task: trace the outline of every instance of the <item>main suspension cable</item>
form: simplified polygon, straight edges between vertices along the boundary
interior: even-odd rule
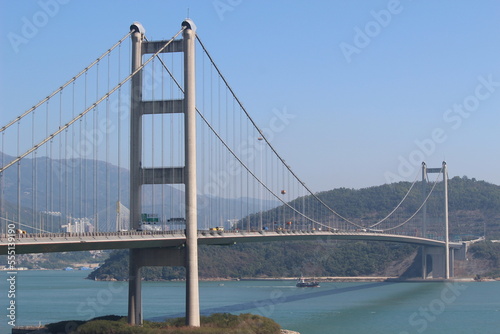
[[[442,167],[441,169],[437,176],[433,186],[423,202],[413,215],[411,215],[408,219],[401,223],[393,227],[384,229],[384,231],[388,231],[393,230],[404,225],[409,221],[414,218],[417,214],[423,207],[426,203],[433,191],[438,182],[439,178],[439,176],[443,171]]]
[[[41,105],[46,102],[66,87],[73,82],[90,69],[118,46],[126,39],[130,36],[133,30],[128,33],[109,49],[80,72],[45,98],[35,105],[13,120],[6,125],[0,128],[0,132],[4,131],[12,125],[19,121],[26,116],[36,109]]]
[[[330,207],[322,200],[302,181],[285,161],[278,153],[275,148],[271,144],[263,132],[257,125],[251,117],[231,87],[226,79],[223,75],[206,48],[197,33],[196,37],[202,48],[214,67],[217,71],[231,93],[249,120],[253,125],[256,129],[260,135],[277,157],[287,169],[294,177],[307,191],[307,192],[327,209],[335,215],[349,223],[360,228],[365,228],[362,225],[355,223],[344,217]]]
[[[410,193],[412,189],[416,183],[418,179],[418,175],[419,175],[417,172],[415,179],[412,184],[411,186],[403,198],[395,208],[385,217],[376,223],[372,224],[374,225],[369,226],[369,228],[372,228],[377,226],[383,222],[391,216],[402,204],[406,199]]]
[[[135,71],[129,75],[110,91],[103,96],[97,101],[90,106],[72,120],[59,128],[59,129],[51,134],[46,138],[30,149],[16,158],[6,165],[0,168],[0,173],[13,165],[46,143],[51,140],[57,135],[63,131],[90,111],[96,107],[122,86],[136,74],[144,68],[150,61],[164,50],[185,28],[184,27],[169,40],[154,54],[149,58],[139,67]]]
[[[271,190],[263,181],[258,178],[256,174],[252,172],[248,166],[242,161],[223,139],[220,135],[199,110],[200,109],[196,108],[198,114],[204,122],[210,129],[219,140],[226,148],[231,154],[245,169],[256,181],[273,195],[276,199],[299,215],[308,220],[314,223],[327,227],[327,226],[305,215],[287,203]],[[159,56],[158,58],[160,61],[164,68],[170,76],[181,92],[184,93],[183,88],[163,61]],[[227,86],[227,83],[224,78],[222,78],[226,84]],[[233,96],[235,94],[232,92]]]

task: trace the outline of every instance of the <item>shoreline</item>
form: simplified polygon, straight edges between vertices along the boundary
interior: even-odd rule
[[[500,279],[492,279],[486,278],[478,281],[473,278],[463,277],[452,278],[448,279],[440,278],[429,278],[425,279],[417,278],[384,277],[383,277],[358,276],[354,277],[303,277],[307,280],[312,280],[320,282],[446,282],[448,281],[453,282],[453,281],[468,282],[500,281]],[[278,278],[241,278],[240,281],[296,281],[298,278],[290,277],[282,277]]]
[[[303,277],[304,279],[327,283],[330,282],[452,282],[456,281],[461,282],[485,282],[500,281],[500,278],[484,278],[477,280],[471,277],[457,277],[448,279],[440,278],[429,278],[425,279],[417,278],[402,278],[395,276],[351,276],[347,277],[343,276],[326,276],[324,277]],[[237,278],[217,277],[215,278],[199,278],[199,281],[208,282],[242,281],[297,281],[299,277],[247,277]],[[64,269],[52,269],[40,268],[34,269],[20,268],[17,270],[26,271],[64,271]],[[164,281],[173,281],[171,282],[185,281],[185,279],[173,279],[171,280],[161,280]],[[96,279],[96,281],[118,281],[115,279]],[[81,270],[76,267],[74,271],[89,271],[93,270]],[[4,271],[4,269],[0,267],[0,271]]]
[[[483,282],[500,281],[500,279],[487,278],[479,280],[475,280],[474,278],[453,278],[449,279],[439,278],[429,278],[425,279],[417,278],[382,277],[303,277],[307,280],[313,280],[322,283],[339,282],[352,283],[357,282],[361,283],[376,282],[385,282],[414,283],[427,282],[431,283],[442,282]],[[246,278],[200,278],[199,282],[218,282],[241,281],[260,281],[265,282],[280,281],[293,282],[299,279],[295,277],[259,278],[244,277]],[[171,280],[160,280],[163,281],[180,282],[186,279],[173,279]],[[117,281],[113,279],[103,280],[96,279],[99,281]]]

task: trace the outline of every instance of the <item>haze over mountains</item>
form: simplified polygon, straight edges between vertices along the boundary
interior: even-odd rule
[[[61,212],[61,216],[82,217],[92,217],[95,207],[97,212],[99,231],[114,231],[116,227],[116,204],[118,200],[127,207],[129,206],[129,170],[105,162],[86,159],[58,160],[41,157],[36,159],[25,159],[21,165],[21,203],[23,208],[36,208],[36,212]],[[449,179],[449,188],[450,233],[456,234],[489,235],[495,238],[500,238],[500,186],[463,176]],[[355,190],[343,188],[318,193],[319,198],[346,217],[362,220],[384,215],[395,207],[409,187],[408,181]],[[281,210],[277,202],[266,200],[260,201],[253,198],[222,198],[203,195],[198,195],[199,227],[203,229],[220,225],[229,219],[240,219],[249,215],[249,221],[252,228],[257,228],[259,215],[254,214],[262,208],[264,217],[273,216],[273,212]],[[143,185],[143,211],[147,213],[155,213],[165,220],[171,218],[184,217],[184,194],[180,186],[155,185],[154,193],[151,185]],[[17,217],[17,167],[13,166],[4,173],[4,207],[10,217]],[[418,192],[407,199],[414,203],[409,208],[416,208],[422,202]],[[22,210],[23,220],[28,222],[33,220],[31,210]],[[5,162],[11,160],[11,156],[0,153],[0,159]],[[311,196],[307,196],[302,201],[313,203]],[[32,181],[34,176],[37,181],[35,185]]]
[[[98,212],[98,220],[99,230],[106,231],[114,231],[116,223],[116,204],[119,200],[124,206],[129,207],[129,170],[101,161],[86,159],[59,160],[42,157],[34,159],[25,158],[20,166],[21,174],[21,204],[23,208],[36,208],[36,212],[61,212],[61,216],[69,216],[78,218],[87,217],[92,218],[94,212]],[[211,226],[216,226],[230,219],[239,219],[262,208],[264,210],[277,206],[277,202],[266,200],[260,201],[253,198],[223,198],[206,195],[198,195],[199,228],[207,228]],[[181,186],[161,185],[149,185],[143,185],[143,212],[148,213],[155,213],[164,219],[184,217],[184,193]],[[4,172],[4,207],[11,217],[17,217],[17,167],[13,166]],[[31,221],[33,217],[29,210],[22,210],[22,216],[24,221]],[[1,161],[11,161],[13,157],[0,152]],[[35,177],[36,183],[32,182]]]

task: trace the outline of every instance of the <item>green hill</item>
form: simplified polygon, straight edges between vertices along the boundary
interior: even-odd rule
[[[416,256],[418,247],[392,243],[374,243],[351,241],[330,241],[328,242],[280,242],[237,245],[229,247],[213,246],[200,246],[200,278],[278,277],[306,275],[307,276],[362,276],[391,274],[396,275],[402,274]],[[464,177],[456,177],[449,180],[450,234],[482,236],[485,230],[488,239],[500,239],[500,187],[486,182]],[[319,193],[319,197],[328,204],[334,206],[340,214],[360,221],[383,217],[395,207],[411,185],[406,182],[356,190],[343,188]],[[88,278],[125,280],[128,276],[128,250],[114,251],[101,268],[91,274]],[[485,260],[481,269],[474,268],[482,273],[494,272],[500,252],[499,248],[494,245],[488,247],[486,252],[484,247],[476,246],[471,248],[473,258],[477,257]],[[143,273],[146,280],[169,279],[184,279],[184,267],[166,267],[164,268],[144,268]],[[415,210],[420,205],[422,198],[417,195],[408,198],[410,202],[407,211]],[[263,212],[264,220],[281,211],[282,207]],[[256,214],[248,217],[252,228],[256,228],[260,217]],[[312,201],[310,197],[295,200],[307,202]]]
[[[488,239],[500,239],[500,186],[464,176],[451,178],[448,183],[449,195],[449,211],[450,235],[465,236],[482,236],[485,232]],[[315,194],[330,207],[334,209],[341,215],[366,226],[383,218],[396,207],[412,185],[408,181],[360,189],[340,188]],[[290,201],[289,205],[300,209],[305,208],[309,214],[319,221],[327,222],[336,218],[333,214],[317,204],[317,200],[311,196],[307,196]],[[417,182],[401,208],[402,217],[409,217],[419,208],[422,203],[421,183]],[[281,206],[262,213],[263,222],[277,220],[294,220],[294,212]],[[240,222],[240,228],[245,229],[250,225],[253,230],[257,228],[260,218],[260,214],[252,214]],[[435,199],[428,202],[428,208],[429,216],[443,215],[442,203]],[[442,186],[439,182],[434,191],[438,196],[442,196]]]

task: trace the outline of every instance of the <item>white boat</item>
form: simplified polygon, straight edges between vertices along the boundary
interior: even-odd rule
[[[307,281],[302,277],[300,278],[299,278],[296,284],[297,287],[319,287],[319,282],[313,281]]]

